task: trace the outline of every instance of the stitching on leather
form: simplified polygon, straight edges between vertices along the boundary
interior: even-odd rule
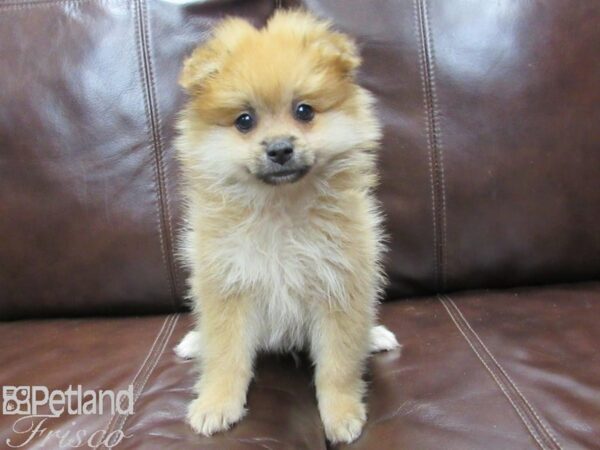
[[[176,298],[178,298],[177,293],[177,288],[179,284],[177,267],[174,263],[174,244],[175,240],[170,206],[170,202],[164,158],[164,149],[162,133],[162,121],[160,113],[159,104],[157,100],[155,76],[154,75],[150,28],[148,21],[147,2],[143,0],[141,4],[143,14],[143,18],[146,22],[144,29],[145,37],[147,45],[148,69],[151,92],[154,100],[151,104],[153,108],[156,124],[155,128],[156,134],[156,150],[162,182],[164,197],[162,203],[166,216],[165,225],[167,230],[169,241],[167,242],[169,246],[169,260],[174,280],[174,287]]]
[[[93,3],[100,4],[126,2],[125,0],[39,0],[41,1],[22,2],[14,3],[14,2],[2,4],[0,1],[0,12],[8,12],[20,10],[25,10],[35,8],[50,7],[60,5],[77,5],[87,3]]]
[[[473,351],[495,381],[511,404],[534,439],[542,449],[546,449],[557,448],[562,450],[561,446],[529,402],[524,396],[503,368],[485,345],[481,339],[470,325],[456,304],[447,296],[442,297],[438,295],[438,299],[443,305],[450,317]],[[467,334],[467,330],[471,332],[480,345],[483,351],[492,361],[493,365],[488,363]],[[518,400],[514,398],[514,392],[512,395],[508,388],[512,388],[521,400],[521,407],[517,406]],[[508,383],[502,381],[493,366],[508,380]],[[543,441],[549,442],[550,446],[546,445]],[[540,427],[544,432],[540,431]]]
[[[154,355],[156,351],[157,346],[162,340],[164,333],[165,328],[172,319],[170,314],[165,319],[150,348],[150,349],[146,355],[146,357],[131,380],[130,385],[133,385],[134,395],[135,395],[136,386],[138,385],[138,379],[143,371],[148,367],[149,361],[152,361],[154,359]],[[120,415],[116,413],[113,413],[104,433],[105,436],[109,436],[111,434],[115,427]]]
[[[561,450],[563,450],[557,439],[545,423],[529,401],[522,393],[516,384],[497,360],[479,336],[471,326],[456,303],[449,297],[445,296],[448,302],[452,304],[457,313],[459,314],[467,328],[471,331],[486,353],[489,356],[500,371],[505,377],[521,399],[523,400],[530,412],[534,416],[537,421],[537,423],[547,434],[546,438],[550,440]]]
[[[164,352],[167,345],[172,335],[181,314],[178,313],[173,316],[173,319],[167,328],[167,330],[164,334],[164,338],[158,352],[151,362],[144,378],[137,388],[134,388],[134,396],[133,403],[135,407],[137,401],[141,396],[148,380],[153,373]],[[114,428],[111,433],[122,430],[129,417],[128,415],[122,414],[117,420]]]
[[[505,370],[499,363],[491,352],[464,316],[459,308],[451,298],[447,297],[448,301],[453,305],[457,312],[461,317],[466,325],[498,368],[506,378],[518,394],[521,399],[525,402],[531,412],[537,420],[539,424],[546,432],[551,440],[555,443],[558,448],[562,450],[562,448],[557,439],[545,423],[545,422],[533,407],[526,397],[522,393],[516,384]]]
[[[432,218],[433,226],[433,239],[434,261],[434,276],[436,284],[439,277],[437,231],[436,207],[434,173],[432,151],[429,137],[430,133],[427,98],[426,75],[425,75],[423,50],[422,49],[423,43],[419,10],[419,0],[413,0],[414,18],[417,37],[419,41],[418,49],[419,61],[419,68],[420,72],[423,98],[423,102],[425,114],[425,128],[427,139],[428,162],[429,168],[430,179]]]
[[[443,154],[443,145],[441,131],[441,127],[439,123],[439,104],[437,94],[435,71],[435,48],[430,24],[428,0],[423,0],[424,18],[424,22],[426,26],[426,31],[425,35],[427,39],[429,56],[428,61],[430,68],[429,73],[431,85],[431,97],[432,115],[434,127],[432,136],[435,138],[437,152],[439,176],[438,183],[438,189],[440,190],[441,210],[441,221],[440,225],[442,250],[440,254],[441,276],[441,283],[442,289],[446,289],[446,257],[447,253],[446,246],[447,242],[446,203],[445,176]]]
[[[418,40],[419,64],[422,86],[425,115],[425,128],[427,140],[430,175],[433,222],[434,268],[434,274],[438,291],[445,289],[446,281],[446,215],[445,182],[442,153],[441,132],[438,122],[439,110],[436,90],[433,45],[430,29],[428,7],[427,0],[414,0],[413,5]]]
[[[0,4],[0,11],[4,12],[5,11],[23,10],[28,9],[35,7],[48,7],[57,5],[72,4],[76,4],[94,2],[103,3],[106,1],[115,1],[113,0],[105,0],[101,1],[97,0],[44,0],[40,1],[23,2],[15,3],[14,2],[8,3]]]
[[[134,392],[136,387],[138,378],[142,372],[148,365],[149,361],[153,360],[154,356],[158,343],[162,341],[162,337],[164,333],[165,328],[172,319],[170,314],[163,322],[162,326],[157,334],[153,343],[143,362],[138,369],[138,370],[129,384],[133,386]],[[120,415],[114,412],[105,430],[104,436],[108,436],[112,432]]]
[[[438,299],[446,310],[451,319],[470,347],[477,357],[487,370],[510,403],[533,438],[541,449],[546,450],[545,446],[539,438],[536,432],[530,425],[522,412],[507,391],[505,387],[498,378],[497,376],[477,350],[468,337],[448,307],[443,300],[438,295]]]
[[[162,342],[165,333],[165,329],[168,329],[168,324],[173,321],[174,315],[168,315],[162,323],[162,325],[157,334],[146,356],[130,383],[133,386],[134,394],[136,390],[136,385],[140,386],[137,381],[141,374],[148,366],[150,361],[154,360],[154,354],[159,346],[159,342]],[[104,435],[107,436],[113,431],[115,425],[120,415],[114,412],[106,426],[104,431]]]
[[[143,94],[148,132],[151,136],[154,159],[153,177],[156,190],[156,208],[158,219],[158,231],[162,258],[167,274],[167,279],[171,294],[171,300],[174,306],[177,307],[177,294],[176,290],[173,259],[171,255],[171,243],[168,236],[164,234],[168,231],[167,218],[165,214],[164,197],[164,187],[162,181],[161,153],[158,142],[156,119],[154,115],[154,97],[151,85],[152,81],[148,65],[149,61],[147,36],[145,30],[147,25],[144,4],[144,0],[134,0],[134,12],[136,49],[138,56],[143,85]]]

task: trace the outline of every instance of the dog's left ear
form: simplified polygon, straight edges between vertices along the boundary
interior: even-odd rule
[[[301,40],[306,47],[316,48],[319,52],[324,66],[337,68],[342,76],[352,76],[356,69],[360,66],[361,60],[358,49],[354,41],[350,36],[334,30],[331,23],[327,20],[321,19],[306,11],[300,9],[296,10],[278,10],[268,22],[268,29],[276,35],[286,36],[294,35]]]
[[[361,58],[356,44],[354,40],[348,36],[339,32],[327,30],[316,41],[322,56],[324,58],[330,62],[345,76],[353,76],[356,70],[361,65]]]

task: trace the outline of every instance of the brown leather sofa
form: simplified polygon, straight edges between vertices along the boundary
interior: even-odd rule
[[[600,3],[596,1],[382,0],[308,0],[303,5],[358,38],[364,55],[361,82],[376,94],[385,131],[381,160],[382,182],[379,194],[385,208],[391,243],[387,266],[390,282],[380,320],[396,333],[404,351],[376,354],[369,363],[369,420],[359,441],[341,448],[385,450],[600,449]],[[0,448],[57,449],[75,445],[75,432],[98,443],[102,433],[125,434],[116,449],[326,449],[327,445],[315,403],[310,362],[285,356],[262,356],[249,395],[249,415],[229,432],[209,438],[195,436],[183,421],[194,378],[194,364],[176,359],[171,349],[191,326],[184,304],[185,274],[174,255],[181,212],[172,142],[174,118],[184,99],[176,81],[182,60],[223,15],[240,15],[262,25],[276,7],[298,4],[263,0],[189,2],[158,0],[0,0],[0,318],[0,385],[120,390],[133,386],[135,414],[67,415],[45,420],[43,433],[31,434],[24,423],[15,430],[16,415],[0,415]]]

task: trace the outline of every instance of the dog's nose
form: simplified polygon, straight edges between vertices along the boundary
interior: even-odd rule
[[[290,139],[278,139],[271,142],[267,145],[266,152],[268,158],[272,161],[280,165],[283,165],[292,158],[294,152],[294,148],[293,144]]]

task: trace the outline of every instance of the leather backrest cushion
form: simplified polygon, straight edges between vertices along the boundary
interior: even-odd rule
[[[365,59],[363,82],[378,95],[381,114],[386,126],[381,165],[383,177],[381,196],[386,209],[392,240],[389,269],[393,297],[412,292],[564,282],[599,278],[600,274],[600,60],[600,3],[557,0],[541,2],[492,2],[484,0],[434,0],[372,1],[367,3],[360,1],[307,0],[308,7],[333,20],[343,29],[359,38]]]
[[[208,34],[215,22],[227,14],[246,16],[261,25],[275,8],[270,1],[227,2],[182,8],[162,1],[104,0],[51,1],[0,4],[0,318],[54,315],[107,314],[168,311],[182,307],[186,279],[173,254],[180,214],[172,142],[174,116],[185,98],[176,81],[185,55]]]
[[[597,278],[600,273],[600,133],[597,126],[600,118],[600,67],[597,56],[600,46],[600,6],[595,2],[552,0],[540,5],[529,2],[490,2],[483,0],[309,1],[304,6],[327,18],[359,40],[365,61],[360,81],[377,95],[385,132],[381,161],[382,183],[379,194],[384,204],[392,244],[387,266],[390,279],[390,298],[439,290],[553,282]],[[156,0],[113,0],[0,2],[0,300],[0,318],[166,311],[181,308],[186,276],[173,255],[180,218],[176,163],[173,158],[173,122],[184,98],[176,82],[182,58],[208,34],[215,21],[226,15],[242,15],[260,26],[277,6],[271,1],[212,1],[182,5]]]

